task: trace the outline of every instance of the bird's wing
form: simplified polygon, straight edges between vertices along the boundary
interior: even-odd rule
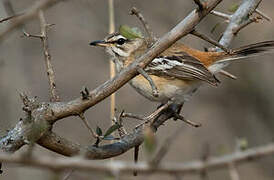
[[[186,80],[197,80],[204,81],[216,86],[219,81],[204,65],[204,64],[194,57],[184,52],[179,52],[174,55],[170,56],[159,56],[152,61],[146,68],[145,71],[152,75],[163,76],[169,78],[176,78]]]

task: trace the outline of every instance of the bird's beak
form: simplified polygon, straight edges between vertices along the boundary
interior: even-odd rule
[[[89,44],[92,46],[97,46],[106,47],[110,46],[110,44],[104,40],[96,40],[98,41],[94,41]]]

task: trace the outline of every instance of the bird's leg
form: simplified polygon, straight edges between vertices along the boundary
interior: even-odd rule
[[[181,111],[184,104],[183,102],[182,104],[175,106],[171,106],[171,108],[176,114],[180,114]],[[177,117],[174,116],[173,119],[175,122],[177,119]]]
[[[159,93],[155,84],[151,78],[142,68],[138,68],[137,70],[139,74],[141,74],[149,83],[152,89],[152,92],[153,96],[158,97],[159,95]]]
[[[200,127],[201,125],[200,123],[196,123],[186,119],[181,115],[180,116],[180,112],[183,106],[183,104],[180,104],[180,105],[172,103],[172,101],[169,101],[165,104],[161,104],[154,112],[149,115],[145,117],[140,115],[136,115],[131,113],[124,113],[120,116],[125,117],[132,118],[144,121],[135,127],[136,128],[137,128],[145,124],[149,123],[153,124],[154,120],[161,115],[161,114],[166,112],[167,111],[171,111],[173,114],[173,119],[176,120],[180,120],[194,127]]]
[[[172,111],[173,111],[173,118],[176,122],[176,120],[180,120],[194,127],[200,127],[201,125],[200,123],[196,123],[186,119],[181,115],[180,116],[180,112],[183,106],[183,104],[171,104],[169,109]]]

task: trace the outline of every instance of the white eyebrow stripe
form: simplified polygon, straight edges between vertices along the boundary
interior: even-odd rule
[[[125,36],[119,35],[115,37],[118,39],[117,40],[121,38],[127,40],[127,38],[123,37]]]

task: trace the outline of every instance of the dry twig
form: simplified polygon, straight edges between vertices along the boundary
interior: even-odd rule
[[[45,60],[46,67],[47,71],[47,75],[49,83],[50,89],[50,101],[52,102],[56,102],[60,101],[60,97],[59,97],[56,89],[56,85],[54,72],[52,62],[51,56],[49,51],[48,38],[47,32],[50,25],[51,24],[47,24],[44,14],[42,10],[39,10],[38,16],[39,18],[41,30],[41,40],[43,44],[43,48]]]
[[[13,23],[6,27],[1,31],[0,32],[0,41],[8,37],[7,35],[15,29],[26,22],[36,17],[39,11],[39,10],[43,10],[48,8],[57,3],[61,1],[62,0],[42,0],[38,1],[35,1],[30,8],[29,8],[20,15],[12,19],[14,20]]]
[[[246,27],[252,23],[256,22],[256,23],[260,22],[258,21],[262,19],[262,18],[258,16],[259,17],[249,18],[249,19],[245,21],[241,24],[233,29],[233,34],[236,36],[239,32],[241,30]]]
[[[148,36],[148,42],[149,46],[153,45],[153,43],[155,43],[157,39],[150,27],[149,25],[142,14],[141,14],[140,10],[139,10],[135,7],[133,7],[130,12],[131,15],[135,15],[141,22]]]
[[[224,19],[228,22],[230,21],[231,17],[232,16],[221,12],[219,12],[214,10],[209,13],[211,14]]]
[[[80,112],[79,116],[80,118],[83,122],[89,131],[92,136],[96,139],[98,138],[98,135],[94,132],[89,123],[82,112],[81,114]]]
[[[191,31],[191,34],[204,40],[220,48],[225,51],[225,52],[230,53],[230,50],[219,43],[211,38],[208,37],[200,33],[196,30],[194,29],[195,30]]]

